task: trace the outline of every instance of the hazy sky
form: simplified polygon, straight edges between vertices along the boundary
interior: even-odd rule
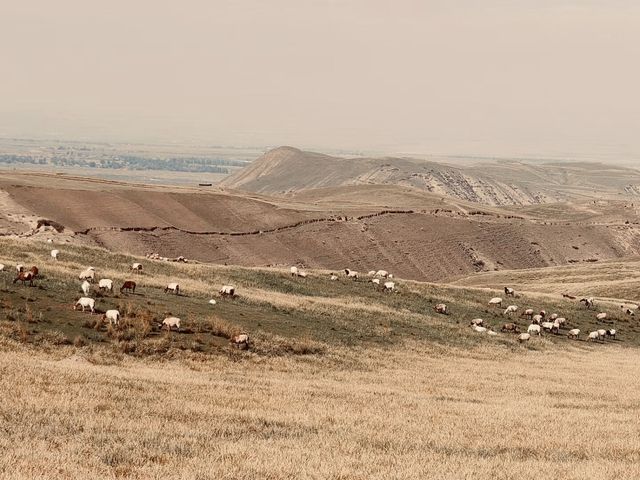
[[[377,151],[497,155],[563,155],[640,158],[640,2],[617,0],[196,0],[166,1],[5,0],[0,11],[0,135],[73,139],[251,145],[289,144],[309,148]]]

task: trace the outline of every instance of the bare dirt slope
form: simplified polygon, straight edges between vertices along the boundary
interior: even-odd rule
[[[469,202],[453,200],[408,187],[378,186],[342,187],[306,191],[290,197],[263,197],[218,189],[168,188],[44,175],[38,176],[11,173],[0,176],[0,189],[4,207],[0,215],[0,234],[31,237],[107,247],[112,250],[140,254],[155,252],[168,257],[184,256],[198,261],[254,266],[297,264],[314,268],[338,270],[348,267],[365,272],[374,269],[386,269],[406,278],[435,281],[449,279],[475,272],[594,262],[640,253],[639,218],[634,207],[623,203],[602,202],[557,206],[554,210],[514,209],[475,206]],[[65,228],[61,233],[47,228],[34,228],[39,218],[53,221]]]
[[[595,195],[636,197],[640,191],[640,171],[632,169],[595,163],[567,163],[530,164],[519,161],[503,161],[487,162],[462,168],[432,161],[404,158],[343,158],[303,151],[290,147],[280,147],[265,154],[247,167],[222,181],[221,185],[248,191],[272,194],[285,194],[302,190],[350,185],[393,185],[410,187],[467,201],[490,205],[527,205],[590,198]]]

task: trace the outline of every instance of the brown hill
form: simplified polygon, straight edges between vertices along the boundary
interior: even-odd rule
[[[290,147],[280,147],[268,152],[247,167],[222,181],[221,185],[247,191],[279,195],[311,189],[358,185],[392,185],[410,187],[471,202],[492,205],[528,205],[606,196],[613,198],[623,195],[629,198],[637,197],[640,191],[640,171],[632,169],[595,163],[563,163],[533,164],[517,161],[496,161],[461,167],[431,161],[407,158],[344,158],[303,151]]]
[[[168,257],[185,256],[199,261],[254,266],[298,264],[315,268],[338,270],[348,267],[364,271],[381,268],[406,278],[437,281],[475,272],[592,262],[640,253],[639,218],[634,207],[618,202],[606,202],[556,206],[552,209],[539,211],[544,206],[513,209],[478,206],[468,202],[437,196],[414,188],[386,186],[342,187],[300,192],[298,196],[271,198],[220,190],[156,187],[46,175],[4,173],[0,178],[0,199],[4,199],[0,219],[0,233],[78,243],[104,246],[112,250],[140,254],[155,252]],[[36,227],[42,218],[64,226],[63,233],[48,227]]]

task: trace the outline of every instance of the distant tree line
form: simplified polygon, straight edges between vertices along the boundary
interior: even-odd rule
[[[218,158],[189,157],[155,158],[131,155],[116,155],[112,157],[100,158],[88,158],[65,156],[53,156],[49,158],[26,155],[20,155],[2,154],[0,158],[0,163],[9,164],[30,164],[62,166],[70,166],[113,169],[149,170],[150,169],[172,171],[204,173],[214,173],[229,174],[229,169],[225,167],[241,167],[247,165],[249,161]]]

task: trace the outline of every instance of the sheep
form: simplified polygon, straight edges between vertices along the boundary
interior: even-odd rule
[[[394,275],[390,273],[389,273],[387,277],[389,279],[393,279],[394,277]]]
[[[495,336],[499,334],[498,333],[492,330],[487,330],[487,334],[491,336]]]
[[[629,308],[627,308],[625,312],[627,315],[631,316],[635,316],[635,314],[634,310],[633,310]]]
[[[606,330],[604,329],[601,329],[597,330],[600,340],[604,341],[604,339],[606,335]]]
[[[593,331],[591,332],[590,332],[587,338],[587,341],[593,341],[597,339],[599,339],[599,335],[598,331]]]
[[[529,333],[521,333],[518,338],[518,341],[521,343],[529,341],[529,340],[531,336]]]
[[[16,267],[16,273],[18,274],[23,272],[25,267],[21,264],[17,264]]]
[[[531,320],[533,324],[539,325],[542,321],[543,320],[543,316],[539,314],[535,315],[534,315]]]
[[[557,328],[559,328],[559,325],[557,323],[553,322],[550,322],[546,321],[548,322],[543,322],[542,321],[541,326],[544,331],[553,332]]]
[[[386,278],[387,278],[389,274],[390,273],[385,270],[378,270],[375,274],[375,276]]]
[[[250,339],[248,334],[239,334],[231,337],[230,342],[234,347],[241,349],[247,349],[249,347],[249,343]]]
[[[91,298],[85,297],[81,297],[75,304],[73,308],[75,309],[76,311],[79,305],[82,309],[82,312],[84,312],[86,307],[90,309],[90,313],[93,314],[95,310],[94,308],[95,306],[95,300]]]
[[[234,297],[235,295],[235,287],[230,285],[223,285],[219,292],[221,296],[227,296]]]
[[[561,317],[554,319],[554,323],[556,323],[560,326],[563,326],[566,322],[566,318],[562,317]]]
[[[120,289],[121,294],[122,293],[126,290],[130,291],[131,293],[135,293],[136,286],[136,282],[128,280],[123,283],[123,284]]]
[[[395,290],[395,283],[393,282],[385,282],[383,286],[383,291],[387,292],[391,292]],[[446,307],[445,305],[445,309],[446,311]]]
[[[546,312],[545,310],[541,310],[539,313],[539,315],[543,318],[547,317],[546,316]]]
[[[81,285],[81,289],[85,296],[89,294],[91,285],[88,281],[85,280]]]
[[[180,318],[174,317],[168,317],[163,320],[161,327],[161,329],[167,327],[168,331],[170,331],[175,327],[177,331],[179,331],[181,322]]]
[[[344,270],[347,277],[353,279],[354,281],[358,280],[359,275],[357,271],[353,271],[347,268],[347,269]]]
[[[532,334],[541,335],[541,330],[540,325],[532,324],[528,326],[527,333]]]
[[[47,238],[47,243],[51,244],[53,243],[53,239],[49,238],[48,240]]]
[[[28,281],[29,281],[30,286],[33,286],[33,281],[34,277],[33,272],[30,271],[26,272],[21,272],[14,278],[13,282],[14,284],[19,281],[22,281],[23,286],[27,280]]]
[[[297,276],[298,274],[298,268],[296,266],[292,266],[291,268],[290,266],[290,272],[291,276]]]
[[[578,340],[579,335],[580,333],[580,329],[573,329],[569,331],[567,336],[568,336],[569,339],[573,339]]]
[[[518,308],[516,305],[511,305],[507,307],[503,313],[503,315],[509,315],[516,312]]]
[[[596,314],[596,318],[598,321],[602,321],[606,319],[607,317],[607,313],[603,312]]]
[[[4,264],[0,264],[0,272],[4,271],[5,270],[5,266]]]
[[[487,328],[479,325],[473,325],[472,327],[474,331],[479,332],[477,333],[482,333],[487,332]]]
[[[50,254],[53,260],[58,260],[59,251],[58,249],[54,249],[52,250],[51,250]]]
[[[484,320],[480,318],[476,318],[471,320],[471,325],[474,326],[483,326],[484,322]]]
[[[30,270],[28,270],[32,273],[32,277],[34,278],[39,274],[39,270],[37,266],[32,266]]]
[[[511,332],[518,333],[519,331],[519,327],[514,323],[507,323],[502,326],[501,331],[506,332]]]
[[[330,277],[331,282],[332,281],[334,281],[338,280],[338,277],[337,276],[332,274]]]
[[[111,309],[113,310],[107,310],[103,316],[102,315],[102,320],[104,321],[109,320],[109,323],[113,325],[118,325],[121,317],[119,311],[117,310]]]
[[[504,289],[505,295],[508,296],[515,297],[515,292],[513,288],[507,287],[505,285]]]
[[[530,308],[525,310],[524,310],[521,315],[521,317],[523,316],[527,316],[531,318],[532,318],[534,314],[534,310]]]
[[[113,292],[113,281],[110,279],[100,279],[98,283],[98,288],[106,291]]]
[[[217,303],[215,299],[211,299],[207,302],[212,305],[216,305]]]
[[[442,303],[434,306],[434,310],[438,313],[441,314],[448,314],[447,309],[447,305]]]
[[[79,276],[77,277],[81,280],[86,280],[90,282],[93,282],[95,278],[95,270],[93,267],[89,267],[89,268],[81,272]]]
[[[169,283],[165,288],[164,291],[165,295],[168,291],[172,291],[175,295],[179,295],[180,291],[180,287],[178,283],[174,282],[171,282],[173,283]]]
[[[549,319],[550,321],[554,321],[558,318],[558,314],[556,313],[554,313],[550,315]]]
[[[631,310],[633,311],[638,310],[639,306],[636,304],[628,303],[630,304],[621,304],[620,307],[621,309],[626,310]]]
[[[488,303],[489,306],[492,306],[501,307],[503,302],[502,298],[498,297],[493,297],[495,298],[490,299]]]
[[[374,270],[370,271],[369,271],[367,275],[367,276],[371,277],[376,275],[376,271]]]
[[[130,270],[137,273],[141,273],[143,269],[143,265],[140,263],[136,262],[131,265]]]
[[[376,278],[375,278],[371,280],[371,284],[372,283],[378,286],[380,285],[380,279]]]
[[[302,271],[298,271],[297,276],[301,278],[305,278],[309,275],[306,272]]]
[[[583,303],[584,303],[587,309],[589,309],[595,305],[595,300],[593,297],[589,297],[587,298],[583,298],[578,302]]]
[[[606,331],[606,336],[611,338],[614,339],[616,338],[616,332],[618,332],[614,329],[609,329],[607,330]]]

